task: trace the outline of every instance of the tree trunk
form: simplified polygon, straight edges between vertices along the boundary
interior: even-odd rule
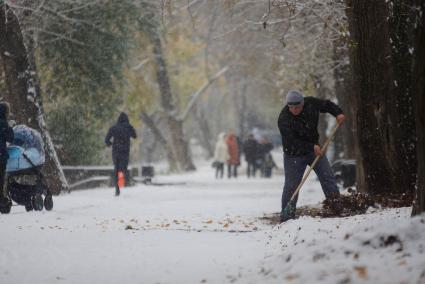
[[[167,122],[171,136],[173,151],[174,155],[178,161],[180,170],[188,171],[196,169],[192,160],[188,143],[184,138],[183,123],[181,120],[177,119],[177,110],[173,104],[173,99],[169,82],[169,78],[162,48],[161,40],[157,32],[151,32],[150,35],[154,48],[154,54],[157,65],[157,78],[160,91],[161,100],[161,104],[166,116]]]
[[[166,153],[166,155],[170,169],[170,171],[175,171],[177,168],[177,162],[175,158],[173,153],[172,148],[168,143],[167,141],[152,119],[146,112],[142,111],[141,114],[141,118],[146,125],[146,126],[150,128],[155,137],[155,140],[159,142],[163,147]]]
[[[413,88],[415,96],[416,131],[417,135],[417,159],[418,163],[417,168],[417,173],[416,194],[413,206],[412,215],[416,215],[425,212],[425,111],[424,113],[425,105],[425,53],[422,51],[425,50],[425,17],[423,14],[425,11],[425,4],[420,2],[421,14],[421,21],[418,23],[417,40],[415,57],[414,80]]]
[[[355,154],[355,135],[356,130],[355,127],[355,104],[353,102],[355,95],[352,91],[352,76],[350,66],[344,63],[349,55],[347,49],[347,44],[342,40],[336,40],[334,43],[334,60],[338,66],[334,69],[335,87],[335,91],[339,106],[342,108],[347,118],[343,126],[339,130],[335,137],[335,152],[337,157],[347,159],[355,159]]]
[[[328,127],[328,117],[320,114],[319,119],[318,126],[319,140],[319,144],[322,145],[324,144],[327,138],[326,135],[326,131]],[[321,80],[319,76],[315,76],[315,82],[314,82],[316,90],[314,91],[316,92],[315,96],[320,99],[328,99],[327,96],[327,91],[325,86],[323,85]],[[334,159],[329,159],[332,160]]]
[[[353,129],[353,133],[354,139],[346,142],[354,144],[354,157],[356,161],[356,187],[359,192],[366,193],[364,162],[360,148],[360,138],[359,134],[357,121],[359,112],[358,111],[360,104],[360,98],[358,94],[359,89],[356,83],[355,85],[354,73],[355,71],[353,62],[356,62],[356,53],[355,46],[350,37],[348,43],[347,43],[349,59],[350,63],[349,68],[349,80],[345,85],[350,91],[354,95],[352,95],[350,104],[352,104],[350,108],[352,112]],[[348,19],[352,19],[354,17],[352,9],[349,6],[352,1],[345,1],[348,3],[346,11],[347,17]]]
[[[4,65],[3,62],[2,56],[0,56],[0,88],[0,100],[4,98],[2,97],[6,92],[6,86],[4,72],[2,66]]]
[[[404,193],[408,187],[403,181],[404,170],[399,160],[396,140],[399,136],[397,122],[398,121],[396,107],[394,103],[394,77],[391,58],[391,48],[389,34],[388,13],[385,0],[374,1],[352,0],[346,0],[348,8],[347,14],[353,43],[353,59],[352,63],[354,79],[354,88],[358,96],[357,113],[357,120],[360,155],[359,160],[363,161],[365,182],[363,190],[374,194]]]
[[[201,144],[206,151],[207,151],[208,157],[208,158],[212,158],[214,154],[214,151],[213,146],[211,143],[212,138],[211,137],[211,133],[208,119],[203,108],[199,106],[195,106],[196,108],[195,112],[196,118],[198,125],[199,136]]]
[[[393,66],[395,78],[395,100],[391,103],[396,105],[396,111],[399,115],[395,116],[396,119],[397,131],[394,132],[396,145],[395,149],[397,153],[396,154],[403,169],[403,175],[400,175],[401,183],[404,184],[407,192],[413,193],[415,189],[417,164],[416,155],[416,140],[415,117],[413,101],[412,83],[413,69],[413,52],[415,32],[415,25],[416,13],[412,6],[412,0],[392,0],[390,6],[390,31],[392,48]]]
[[[26,47],[25,46],[18,19],[11,9],[4,5],[0,5],[0,50],[3,61],[7,87],[9,95],[8,100],[11,105],[12,111],[17,121],[40,131],[44,141],[46,153],[46,161],[42,171],[46,178],[46,183],[52,193],[59,194],[62,189],[67,189],[68,185],[64,175],[49,133],[45,124],[43,109],[41,104],[40,91],[35,68],[31,68]]]
[[[239,137],[243,139],[247,136],[247,118],[246,120],[247,112],[247,97],[246,92],[248,84],[247,83],[245,78],[243,78],[243,83],[240,96],[241,98],[239,116]]]

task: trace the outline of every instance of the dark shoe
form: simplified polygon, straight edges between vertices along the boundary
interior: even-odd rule
[[[280,217],[280,223],[282,223],[287,221],[291,219],[295,219],[295,212],[296,208],[293,205],[289,204],[282,210]]]
[[[289,220],[294,219],[295,219],[295,215],[291,215],[285,216],[282,214],[281,213],[280,219],[280,223],[283,223]]]
[[[25,203],[25,208],[27,212],[30,211],[34,210],[33,209],[33,206],[31,201],[29,202],[26,204]]]
[[[120,189],[117,187],[116,186],[115,192],[115,196],[119,196],[120,194]]]
[[[10,199],[2,196],[0,196],[0,213],[2,214],[6,214],[10,213],[12,205],[12,203]]]
[[[35,211],[39,211],[43,210],[44,204],[43,199],[41,194],[37,193],[36,195],[32,197],[31,202],[32,200],[32,206]]]

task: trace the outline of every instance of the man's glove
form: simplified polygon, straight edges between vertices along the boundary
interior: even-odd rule
[[[318,144],[314,145],[314,152],[316,156],[321,156],[323,153],[321,148],[320,145],[316,145]]]

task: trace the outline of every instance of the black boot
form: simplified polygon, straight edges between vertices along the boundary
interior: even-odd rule
[[[6,197],[2,196],[2,194],[0,194],[0,213],[2,214],[6,214],[10,213],[11,207],[12,207],[12,203],[10,199]]]
[[[296,215],[295,214],[296,209],[295,205],[291,202],[287,204],[287,205],[282,211],[280,215],[280,223],[286,222],[287,221],[291,219],[295,219]]]
[[[120,188],[117,186],[116,185],[115,192],[115,196],[119,196],[120,194]]]

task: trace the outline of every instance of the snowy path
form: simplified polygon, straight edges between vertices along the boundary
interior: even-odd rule
[[[425,250],[424,224],[417,218],[412,221],[409,217],[409,208],[393,210],[349,218],[323,219],[303,218],[288,222],[285,226],[273,228],[257,219],[265,214],[279,211],[282,182],[280,175],[269,180],[261,179],[248,180],[244,175],[237,180],[214,180],[209,167],[205,166],[199,172],[188,175],[160,177],[160,182],[184,182],[185,184],[170,186],[139,186],[124,189],[120,198],[114,198],[112,188],[72,192],[55,198],[55,209],[51,212],[25,212],[24,207],[13,207],[11,214],[0,216],[0,283],[282,283],[402,283],[418,283],[419,275],[425,267]],[[308,181],[300,196],[300,204],[315,204],[323,198],[318,182],[312,177]],[[404,228],[399,242],[410,241],[400,249],[397,241],[379,250],[379,236],[393,230],[398,232],[398,228]]]

